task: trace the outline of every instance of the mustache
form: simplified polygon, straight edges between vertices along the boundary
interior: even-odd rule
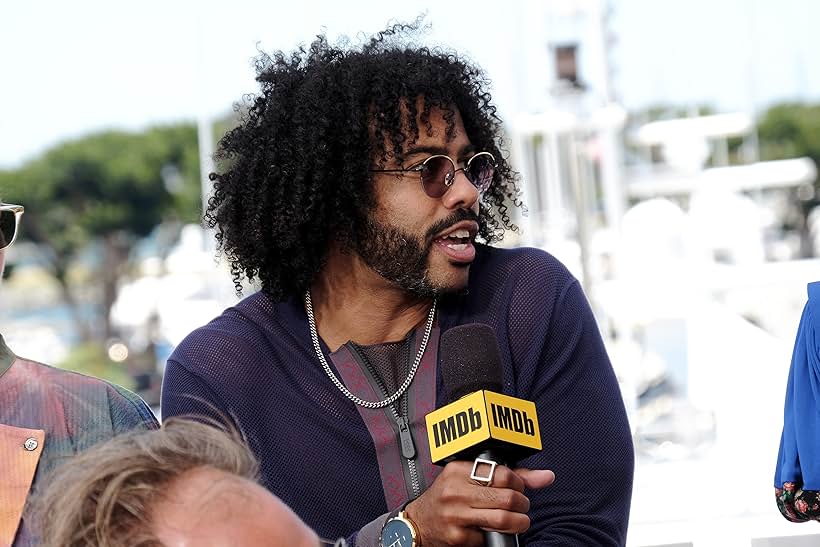
[[[479,215],[468,209],[457,209],[450,215],[448,217],[437,222],[428,230],[426,239],[430,242],[432,242],[436,235],[459,222],[464,221],[473,221],[481,225]]]

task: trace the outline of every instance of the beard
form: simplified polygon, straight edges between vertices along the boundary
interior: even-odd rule
[[[362,228],[358,230],[354,249],[366,264],[384,278],[419,298],[436,298],[444,294],[461,290],[434,281],[430,276],[429,261],[435,235],[462,220],[473,220],[479,223],[479,217],[472,211],[459,209],[447,218],[431,227],[424,236],[418,236],[394,226],[376,220],[372,214],[366,216]],[[457,267],[470,267],[466,264]]]

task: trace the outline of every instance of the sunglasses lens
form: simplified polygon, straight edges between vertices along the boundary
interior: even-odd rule
[[[447,157],[441,156],[435,156],[427,160],[421,171],[422,184],[427,195],[433,198],[438,198],[444,195],[448,190],[454,176],[454,172],[453,165]]]
[[[10,244],[14,238],[16,227],[16,221],[14,212],[4,210],[0,212],[0,249],[4,248]]]
[[[492,156],[486,153],[479,153],[471,159],[469,165],[468,176],[470,180],[480,193],[484,192],[489,188],[492,181],[495,169],[495,164]]]

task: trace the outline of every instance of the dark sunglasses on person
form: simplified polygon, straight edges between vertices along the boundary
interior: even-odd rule
[[[24,206],[10,204],[0,203],[0,249],[4,249],[13,243],[17,234],[20,218],[24,210]]]
[[[488,190],[492,182],[497,164],[493,155],[488,152],[479,152],[470,157],[464,167],[458,168],[455,161],[446,155],[432,155],[417,165],[404,169],[372,169],[371,172],[392,173],[419,172],[422,185],[425,192],[430,198],[440,198],[448,191],[455,181],[455,176],[458,171],[463,171],[468,179],[481,195]]]

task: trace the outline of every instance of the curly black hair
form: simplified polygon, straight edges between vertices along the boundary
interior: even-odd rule
[[[289,55],[282,52],[261,56],[255,61],[261,93],[246,98],[239,125],[221,139],[215,157],[219,172],[209,175],[215,186],[204,217],[209,228],[216,228],[217,247],[229,260],[236,290],[241,293],[242,278],[259,279],[262,290],[276,301],[305,292],[325,261],[331,240],[351,250],[357,231],[374,204],[370,171],[374,157],[383,165],[389,154],[401,162],[404,141],[418,139],[418,127],[405,121],[419,119],[430,129],[429,117],[432,107],[441,109],[448,124],[448,139],[454,136],[454,112],[460,112],[468,138],[477,149],[491,152],[498,162],[492,186],[481,198],[479,237],[489,243],[501,240],[505,230],[517,230],[508,213],[508,205],[520,206],[518,178],[502,152],[501,122],[487,90],[489,83],[481,70],[454,53],[415,45],[411,41],[420,32],[420,22],[392,25],[358,47],[332,46],[322,34],[307,48],[301,47]],[[401,129],[409,125],[416,134],[408,135]]]

